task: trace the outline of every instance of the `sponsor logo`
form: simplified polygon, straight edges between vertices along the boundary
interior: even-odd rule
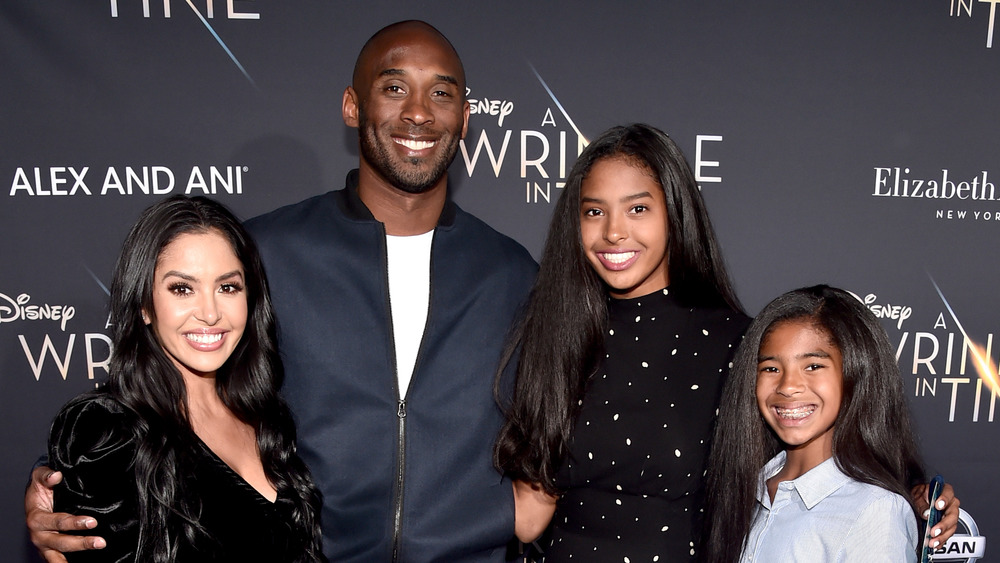
[[[102,170],[93,170],[88,166],[18,167],[14,172],[8,193],[9,197],[64,196],[105,196],[162,195],[176,192],[191,195],[243,194],[244,174],[250,170],[247,166],[194,166],[188,171],[175,173],[169,166],[138,166],[111,166]]]
[[[466,93],[467,99],[470,104],[470,115],[488,115],[497,117],[497,126],[502,128],[504,118],[512,113],[514,108],[514,102],[509,100],[493,99],[486,98],[478,99],[471,96],[472,92],[471,88],[467,88]]]
[[[912,381],[913,397],[922,400],[936,400],[948,403],[947,415],[949,423],[958,420],[991,423],[995,421],[1000,385],[997,375],[997,363],[993,358],[993,334],[973,335],[966,331],[959,318],[938,286],[930,280],[943,306],[939,311],[923,311],[925,320],[934,319],[929,329],[923,330],[904,329],[904,324],[917,312],[911,306],[883,301],[871,293],[861,300],[877,317],[894,321],[896,331],[889,331],[890,341],[895,340],[896,358],[907,384]]]
[[[552,191],[564,188],[568,168],[588,143],[556,99],[551,97],[558,109],[554,112],[552,107],[542,108],[536,105],[523,110],[524,105],[504,96],[487,95],[468,88],[467,93],[471,115],[490,119],[477,136],[473,134],[460,142],[460,150],[467,175],[472,178],[478,168],[482,169],[481,163],[487,165],[495,178],[500,178],[505,168],[509,169],[510,155],[517,151],[517,177],[524,183],[524,203],[548,203],[555,197]],[[521,112],[537,115],[538,125],[534,128],[517,129],[518,125],[510,123]],[[517,123],[525,123],[523,118]]]
[[[937,562],[941,561],[973,563],[984,557],[987,538],[981,535],[977,525],[969,513],[959,508],[959,522],[958,531],[945,543],[933,551],[933,561]]]
[[[206,0],[110,0],[111,17],[118,18],[122,15],[122,9],[127,16],[137,12],[141,6],[142,18],[152,18],[156,17],[171,18],[174,5],[185,5],[199,15],[209,19],[217,17],[216,4],[223,4],[224,8],[218,11],[219,17],[232,20],[255,20],[260,19],[260,14],[247,8],[254,0],[227,0],[223,1]]]
[[[236,56],[209,21],[218,18],[228,20],[260,20],[260,13],[245,8],[255,0],[225,0],[224,9],[216,11],[217,0],[110,0],[111,17],[117,19],[127,16],[138,16],[140,5],[142,17],[146,19],[158,18],[172,19],[174,4],[189,8],[240,72],[253,87],[258,90],[256,83]]]
[[[964,17],[973,18],[973,12],[974,6],[978,6],[981,10],[976,10],[977,14],[981,13],[983,8],[987,8],[982,4],[988,4],[988,20],[986,32],[986,48],[992,48],[993,44],[997,8],[997,4],[1000,4],[1000,0],[949,0],[950,5],[949,16],[954,17]]]
[[[516,175],[524,192],[517,197],[527,204],[551,203],[565,185],[565,179],[573,163],[589,142],[556,95],[538,72],[532,68],[535,77],[548,99],[542,102],[528,103],[512,99],[509,95],[481,92],[469,87],[466,92],[472,118],[485,123],[478,132],[473,132],[459,144],[466,173],[471,177],[485,169],[495,177],[510,176],[511,161],[516,159]],[[722,178],[717,171],[721,163],[713,158],[713,149],[724,140],[721,135],[697,135],[695,157],[693,164],[697,182],[702,183],[722,183]]]
[[[29,293],[22,293],[13,298],[0,292],[0,324],[15,323],[58,323],[58,332],[39,332],[31,330],[31,334],[17,334],[17,338],[26,361],[36,381],[41,380],[43,374],[55,369],[64,381],[71,372],[74,359],[74,351],[82,346],[85,356],[86,371],[88,379],[94,380],[98,369],[103,369],[107,373],[111,352],[111,340],[107,335],[97,332],[78,333],[67,330],[67,325],[76,315],[76,308],[71,305],[33,302]]]
[[[913,309],[909,306],[897,304],[883,303],[879,303],[876,294],[869,294],[862,298],[852,293],[852,295],[860,301],[879,319],[889,319],[896,320],[897,329],[901,329],[904,322],[912,315]]]
[[[943,199],[952,199],[978,201],[997,201],[995,184],[989,180],[989,171],[983,171],[969,178],[954,179],[954,174],[950,180],[948,169],[942,169],[941,175],[933,178],[922,178],[911,176],[909,167],[875,167],[875,182],[873,196],[878,197]]]
[[[75,316],[75,307],[66,305],[55,305],[46,303],[40,304],[32,304],[30,295],[25,293],[20,294],[16,298],[12,298],[0,292],[0,324],[18,321],[39,321],[50,320],[58,322],[61,330],[65,332],[67,323]]]
[[[950,207],[955,204],[981,204],[1000,201],[995,184],[996,176],[991,176],[990,171],[984,170],[973,173],[957,173],[941,168],[940,173],[920,174],[904,166],[874,167],[874,185],[871,196],[881,198],[901,198],[930,200],[938,205],[945,203],[949,207],[935,207],[934,218],[941,220],[968,220],[984,222],[1000,222],[1000,211]]]

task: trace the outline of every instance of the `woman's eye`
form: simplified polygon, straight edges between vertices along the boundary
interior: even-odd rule
[[[221,293],[237,293],[243,290],[243,286],[237,283],[229,283],[223,284],[220,288]]]
[[[168,291],[175,294],[181,295],[188,294],[192,292],[192,290],[190,286],[186,284],[172,284],[168,287]]]

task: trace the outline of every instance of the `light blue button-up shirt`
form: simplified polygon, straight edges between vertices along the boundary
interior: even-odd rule
[[[740,560],[744,563],[784,563],[788,562],[817,563],[888,563],[915,562],[918,533],[916,518],[907,500],[901,496],[879,487],[859,482],[842,473],[832,457],[796,479],[779,483],[773,504],[766,489],[766,480],[778,473],[786,462],[783,450],[761,469],[758,493],[759,510],[752,525],[746,546]]]

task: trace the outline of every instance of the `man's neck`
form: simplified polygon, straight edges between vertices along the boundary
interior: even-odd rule
[[[396,236],[409,236],[421,234],[431,231],[436,227],[446,201],[447,191],[447,173],[429,190],[415,195],[401,190],[389,184],[384,178],[362,163],[359,172],[358,195],[375,218],[385,226],[386,234]]]

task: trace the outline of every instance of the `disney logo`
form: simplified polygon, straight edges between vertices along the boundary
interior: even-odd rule
[[[874,294],[867,294],[863,300],[864,305],[878,318],[884,318],[897,320],[897,329],[901,329],[902,323],[912,315],[912,307],[907,306],[884,304],[876,304],[877,296]]]
[[[23,292],[14,299],[0,292],[0,323],[12,322],[20,320],[51,320],[60,321],[61,330],[65,332],[67,322],[75,317],[75,307],[64,305],[53,305],[49,304],[33,305],[28,304],[32,297]]]
[[[471,92],[471,88],[467,88],[466,93],[467,99],[470,105],[470,114],[480,114],[485,115],[498,116],[498,126],[502,127],[504,118],[512,113],[514,105],[513,101],[505,100],[490,100],[489,98],[477,99],[467,98]]]

